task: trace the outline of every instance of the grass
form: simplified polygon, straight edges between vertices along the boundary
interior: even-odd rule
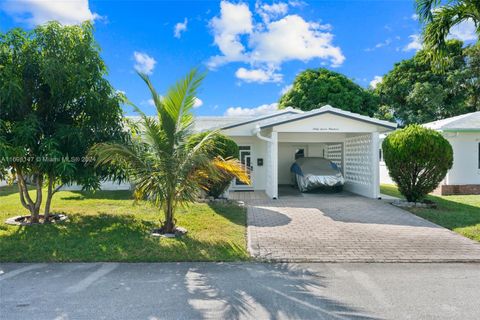
[[[441,196],[428,195],[427,199],[436,202],[438,209],[412,208],[408,210],[417,215],[469,238],[480,242],[480,195],[463,195]],[[397,189],[395,185],[381,185],[381,193],[401,198],[404,198]]]
[[[172,239],[150,237],[150,231],[159,225],[160,212],[146,202],[134,204],[130,191],[103,191],[94,193],[62,191],[55,195],[52,205],[53,213],[66,213],[70,221],[64,223],[23,227],[4,225],[5,218],[28,213],[20,204],[19,196],[14,187],[1,187],[0,192],[0,262],[82,262],[101,261],[146,262],[183,261],[236,261],[248,259],[245,235],[246,213],[244,208],[233,205],[223,205],[193,204],[187,208],[179,209],[176,216],[178,225],[188,229],[188,234],[181,238]]]

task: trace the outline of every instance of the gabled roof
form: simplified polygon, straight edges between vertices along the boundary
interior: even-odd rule
[[[285,119],[273,119],[260,125],[260,129],[268,128],[312,117],[319,115],[328,113],[337,115],[360,121],[365,122],[376,125],[385,127],[391,129],[396,129],[398,124],[390,122],[373,118],[333,107],[329,105],[326,105],[321,108],[298,114],[293,115]]]
[[[480,131],[480,111],[465,114],[453,117],[432,122],[423,124],[423,126],[432,129],[442,131]]]
[[[288,117],[288,116],[303,113],[303,111],[295,109],[288,107],[288,108],[269,114],[245,120],[245,119],[236,122],[222,127],[221,129],[225,130],[252,123],[257,122],[261,123],[267,120],[276,118],[278,119]]]

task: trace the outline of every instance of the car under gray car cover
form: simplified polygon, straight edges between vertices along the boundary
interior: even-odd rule
[[[306,157],[297,159],[290,169],[290,171],[294,174],[295,180],[299,190],[303,192],[309,191],[321,187],[332,187],[343,186],[345,181],[343,176],[336,164],[324,158],[316,157]]]

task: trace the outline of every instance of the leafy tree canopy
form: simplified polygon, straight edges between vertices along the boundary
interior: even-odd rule
[[[100,179],[111,172],[95,170],[93,164],[85,157],[89,148],[95,143],[115,139],[121,139],[123,135],[121,102],[123,97],[116,92],[105,78],[106,67],[100,56],[99,48],[93,38],[92,25],[86,22],[80,26],[62,26],[58,23],[52,22],[27,32],[20,29],[14,29],[6,33],[0,33],[0,168],[5,172],[7,168],[15,175],[19,185],[22,204],[31,211],[33,220],[37,219],[41,201],[41,189],[44,181],[48,187],[45,213],[48,214],[51,197],[59,185],[75,182],[87,187],[98,188]],[[26,180],[30,180],[37,185],[37,200],[31,199],[26,189]]]
[[[376,116],[388,119],[394,119],[405,125],[415,123],[423,123],[451,117],[457,115],[480,110],[480,45],[464,48],[462,41],[452,40],[447,43],[447,52],[450,62],[442,72],[436,72],[425,55],[429,54],[427,50],[421,50],[413,58],[396,63],[393,69],[388,74],[384,76],[382,82],[378,84],[375,90],[380,99],[381,106]]]
[[[370,91],[363,88],[342,74],[328,70],[328,69],[321,68],[316,70],[312,69],[306,70],[297,75],[292,88],[281,97],[279,104],[280,108],[292,107],[307,111],[322,107],[327,104],[334,107],[366,115],[372,116],[377,110],[378,105],[374,95]]]

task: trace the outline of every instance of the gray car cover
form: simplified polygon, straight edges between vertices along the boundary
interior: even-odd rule
[[[303,192],[315,189],[321,187],[332,187],[343,186],[345,181],[343,176],[336,164],[324,158],[316,157],[306,157],[297,159],[290,169],[293,175],[299,190]]]

